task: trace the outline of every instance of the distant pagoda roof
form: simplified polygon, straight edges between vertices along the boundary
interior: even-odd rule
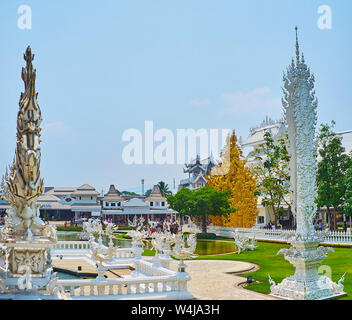
[[[200,160],[200,156],[198,154],[195,159],[191,160],[189,164],[185,164],[184,174],[185,173],[192,173],[197,168],[206,173],[210,171],[213,167],[217,166],[217,163],[212,154],[210,156],[202,160]]]
[[[85,195],[89,196],[97,196],[99,195],[99,191],[98,193],[95,188],[88,184],[84,184],[76,189],[77,190],[70,195],[75,196]]]
[[[102,198],[102,201],[124,201],[125,199],[120,196],[117,191],[114,185],[112,183],[109,188],[109,190],[107,194]]]
[[[264,136],[266,131],[269,131],[274,139],[282,134],[285,130],[285,125],[283,121],[284,120],[274,121],[269,118],[266,118],[266,120],[262,122],[260,126],[250,129],[250,134],[248,138],[244,141],[241,144],[242,149],[244,147],[257,145],[262,144],[265,140],[264,141]]]

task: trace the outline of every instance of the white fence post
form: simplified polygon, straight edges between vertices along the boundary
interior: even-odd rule
[[[265,228],[261,229],[255,228],[235,228],[227,227],[209,226],[209,232],[215,233],[217,236],[230,237],[232,238],[232,232],[236,231],[250,237],[255,236],[256,240],[284,241],[286,242],[287,240],[284,236],[284,232],[296,232],[292,229],[287,230],[277,229],[271,229]],[[345,244],[352,245],[352,235],[350,232],[340,231],[330,231],[322,242],[328,244]],[[318,234],[321,234],[321,231],[317,231]]]

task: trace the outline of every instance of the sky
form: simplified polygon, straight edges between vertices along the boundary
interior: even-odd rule
[[[173,179],[178,184],[185,176],[182,164],[144,164],[127,164],[122,155],[128,143],[121,138],[130,129],[139,130],[145,139],[145,121],[153,121],[154,133],[159,129],[167,129],[174,134],[175,151],[177,143],[176,135],[177,129],[234,129],[238,137],[247,138],[251,127],[259,125],[266,115],[276,120],[281,118],[282,75],[295,53],[295,26],[298,26],[300,47],[316,79],[316,94],[318,98],[318,123],[336,122],[335,131],[351,130],[352,73],[351,58],[352,4],[351,0],[250,0],[246,1],[226,0],[102,0],[98,1],[66,0],[2,0],[0,4],[0,96],[0,175],[12,161],[16,144],[16,121],[19,97],[24,88],[21,78],[21,68],[26,65],[22,55],[29,44],[35,56],[33,64],[37,71],[36,87],[42,114],[41,172],[46,186],[67,187],[89,183],[99,191],[108,189],[112,183],[120,190],[141,191],[140,180],[145,179],[145,190],[163,179],[173,189]],[[331,29],[322,29],[317,25],[321,15],[317,10],[322,4],[331,7]],[[18,27],[24,12],[18,12],[21,5],[28,5],[31,11],[31,29],[25,29]]]

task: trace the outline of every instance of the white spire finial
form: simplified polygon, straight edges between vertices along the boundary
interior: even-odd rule
[[[298,37],[298,28],[296,25],[295,29],[296,33],[296,57],[297,65],[299,64],[300,58],[299,46]]]

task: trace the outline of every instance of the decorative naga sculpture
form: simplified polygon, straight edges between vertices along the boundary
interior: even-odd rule
[[[38,94],[35,90],[36,71],[33,67],[32,62],[34,58],[29,45],[23,57],[26,62],[26,68],[22,68],[22,76],[25,86],[25,92],[21,94],[17,119],[17,143],[15,157],[9,173],[2,184],[5,199],[10,203],[11,209],[8,210],[8,225],[12,233],[23,235],[26,240],[32,239],[33,233],[40,233],[44,225],[39,215],[39,206],[36,202],[43,191],[43,179],[41,178],[40,167],[41,151],[40,153],[41,131],[40,125],[42,120],[41,111],[37,101]]]
[[[186,264],[185,266],[184,259],[197,257],[197,255],[193,252],[195,252],[197,243],[196,235],[194,234],[190,234],[186,240],[187,246],[186,246],[185,242],[185,238],[183,234],[184,233],[179,233],[175,235],[174,236],[174,244],[171,249],[171,255],[175,256],[176,258],[180,260],[179,264],[178,265],[178,271],[181,272],[185,272]]]
[[[250,241],[250,237],[246,236],[241,236],[237,230],[234,232],[232,232],[237,250],[238,255],[239,253],[240,255],[241,251],[252,250],[252,251],[257,247],[255,238],[254,235]]]

